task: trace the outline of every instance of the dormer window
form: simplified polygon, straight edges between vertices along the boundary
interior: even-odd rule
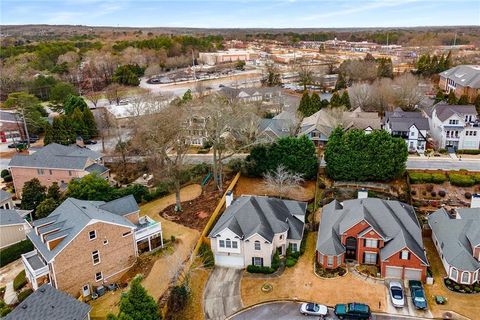
[[[96,239],[97,235],[96,237],[96,231],[94,230],[92,231],[90,231],[89,234],[89,240],[93,240]]]
[[[409,260],[410,256],[410,252],[407,250],[403,250],[400,254],[400,258],[403,260]]]
[[[261,246],[260,241],[255,241],[254,244],[254,249],[257,250],[261,250]]]

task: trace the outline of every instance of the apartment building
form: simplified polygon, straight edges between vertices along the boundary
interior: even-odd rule
[[[466,95],[468,98],[470,103],[473,103],[478,95],[480,94],[480,65],[459,65],[440,73],[439,87],[447,93],[453,91],[458,99],[463,95]]]

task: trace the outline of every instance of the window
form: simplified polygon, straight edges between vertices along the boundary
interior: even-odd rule
[[[377,260],[377,254],[375,253],[369,252],[365,252],[364,255],[364,263],[367,264],[376,264]]]
[[[454,124],[454,125],[459,123],[459,120],[450,119],[449,122],[449,124]]]
[[[236,241],[232,241],[232,248],[237,249],[238,247],[238,242]]]
[[[96,239],[96,231],[94,230],[92,231],[90,231],[89,234],[89,239],[91,240]]]
[[[291,248],[292,253],[293,252],[297,252],[298,250],[298,244],[296,243],[292,243],[290,244]]]
[[[44,175],[44,170],[42,169],[37,169],[37,174],[40,175]]]
[[[260,241],[255,241],[254,244],[254,249],[257,250],[261,250],[261,246]]]
[[[227,238],[226,241],[226,248],[231,248],[232,247],[231,242],[231,240]]]
[[[400,259],[405,260],[409,260],[410,252],[407,250],[403,250],[400,254]]]
[[[464,283],[469,283],[470,281],[470,273],[468,272],[463,272],[462,275],[461,282]]]
[[[104,240],[103,243],[103,245],[107,245],[108,244],[108,240]]]
[[[457,269],[453,268],[451,268],[450,272],[450,276],[453,280],[454,278],[454,281],[457,281],[458,277],[458,273]]]
[[[97,282],[102,280],[103,279],[103,275],[102,272],[97,272],[95,275],[95,281]]]
[[[373,248],[377,248],[378,246],[378,240],[376,239],[365,239],[365,247]]]
[[[263,266],[263,258],[259,257],[252,257],[252,264],[256,266]]]
[[[283,239],[283,235],[280,235],[279,238],[281,241]]]
[[[100,255],[98,251],[99,250],[96,250],[92,252],[92,256],[93,264],[95,265],[100,263]]]
[[[219,240],[219,245],[221,248],[225,248],[225,241],[223,240]]]
[[[334,258],[333,256],[327,256],[327,266],[331,267],[333,266],[333,262]]]
[[[412,131],[410,135],[413,137],[415,134],[416,133]]]
[[[125,237],[131,234],[131,231],[129,231],[124,233],[123,232],[122,237]]]

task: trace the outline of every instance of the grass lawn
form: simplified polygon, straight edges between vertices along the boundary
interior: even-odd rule
[[[472,319],[478,319],[480,312],[480,294],[465,294],[453,293],[444,286],[443,279],[446,275],[443,265],[431,238],[424,238],[423,241],[427,252],[427,256],[430,263],[430,267],[433,273],[435,281],[433,285],[425,285],[426,294],[428,302],[434,316],[440,318],[445,311],[453,311]],[[447,304],[443,305],[437,305],[434,300],[434,295],[440,295],[446,297],[448,300]]]
[[[241,283],[241,296],[245,307],[257,303],[277,299],[296,299],[316,302],[332,306],[338,303],[343,303],[355,301],[369,304],[373,311],[384,311],[387,302],[385,286],[380,284],[375,284],[367,282],[353,276],[349,273],[343,277],[332,279],[321,279],[314,274],[313,269],[317,232],[310,232],[307,237],[307,243],[305,252],[293,268],[287,268],[283,274],[279,277],[268,279],[259,279],[243,277]],[[268,293],[261,292],[261,287],[266,283],[273,285],[273,290]],[[381,302],[381,306],[379,309],[379,302]]]

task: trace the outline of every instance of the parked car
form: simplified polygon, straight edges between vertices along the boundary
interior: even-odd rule
[[[404,291],[400,282],[396,281],[391,281],[389,284],[389,289],[390,293],[391,301],[394,307],[401,308],[405,306]]]
[[[305,315],[318,316],[323,317],[328,314],[328,309],[325,305],[321,305],[316,303],[303,303],[300,308],[300,312]]]
[[[20,142],[15,142],[13,143],[8,145],[8,148],[12,148],[10,149],[17,148],[23,148],[27,146],[24,143]]]
[[[425,297],[425,293],[421,282],[416,280],[409,280],[409,285],[411,296],[412,301],[416,309],[426,310],[427,308],[427,302]]]
[[[340,319],[356,319],[367,320],[371,318],[371,312],[369,306],[365,304],[353,302],[354,303],[342,304],[336,304],[334,311],[335,315]]]
[[[95,140],[85,140],[84,143],[86,145],[92,145],[97,144],[97,141]]]

